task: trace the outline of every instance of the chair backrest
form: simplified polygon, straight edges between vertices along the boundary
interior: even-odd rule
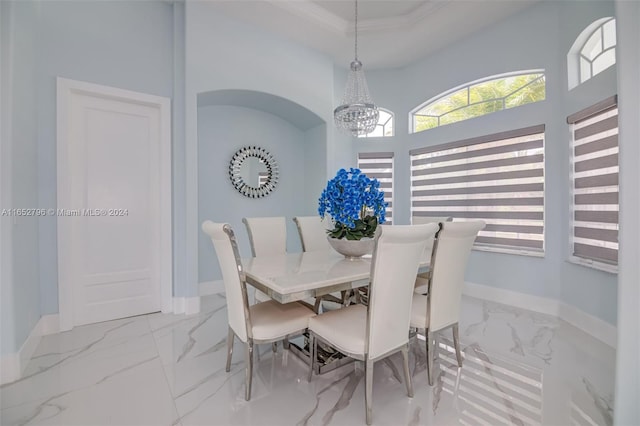
[[[437,223],[452,222],[452,217],[419,216],[412,216],[412,224],[415,225],[420,224]],[[432,255],[435,238],[428,238],[427,244],[425,248],[425,256],[429,259],[431,259]]]
[[[211,238],[218,260],[222,274],[225,288],[228,319],[229,325],[241,341],[246,342],[251,335],[251,325],[246,285],[236,239],[232,229],[229,224],[215,223],[208,220],[202,223],[202,230]]]
[[[304,252],[326,250],[330,248],[324,223],[319,216],[300,216],[292,218],[296,224],[302,245],[302,249]]]
[[[285,217],[257,217],[255,218],[243,218],[249,237],[253,257],[264,256],[279,254],[286,254],[286,226]]]
[[[427,239],[434,236],[438,229],[438,224],[426,224],[422,225],[397,225],[381,227],[381,234],[377,240],[372,258],[370,291],[369,296],[366,349],[369,359],[377,358],[390,352],[407,343],[411,312],[411,307],[414,284]]]
[[[466,268],[469,256],[478,232],[485,227],[485,223],[481,221],[467,221],[463,222],[445,222],[437,237],[431,269],[431,280],[428,294],[429,330],[436,331],[458,322],[459,318],[462,289],[463,289]]]

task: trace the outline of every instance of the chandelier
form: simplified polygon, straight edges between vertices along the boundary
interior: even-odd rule
[[[374,130],[378,122],[379,114],[378,108],[373,102],[370,96],[364,72],[362,68],[362,64],[358,59],[358,48],[357,25],[358,9],[356,0],[355,5],[355,60],[351,62],[345,90],[341,105],[334,109],[334,118],[336,127],[341,130],[354,136],[358,136],[368,134]]]

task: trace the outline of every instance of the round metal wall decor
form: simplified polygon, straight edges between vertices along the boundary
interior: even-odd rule
[[[274,190],[277,184],[279,176],[278,166],[276,160],[268,151],[263,148],[254,146],[240,148],[233,156],[229,166],[229,175],[231,182],[235,189],[243,195],[252,198],[260,198],[266,196]]]

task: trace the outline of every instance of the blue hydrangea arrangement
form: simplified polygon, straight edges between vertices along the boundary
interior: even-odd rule
[[[354,240],[359,240],[365,237],[373,237],[378,224],[385,222],[385,210],[388,204],[384,200],[384,192],[379,189],[380,185],[379,181],[368,177],[358,169],[352,168],[348,171],[340,169],[335,177],[328,182],[319,199],[318,213],[323,219],[327,213],[333,220],[335,227],[327,232],[332,238]]]

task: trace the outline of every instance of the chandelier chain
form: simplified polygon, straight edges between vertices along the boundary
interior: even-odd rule
[[[355,59],[357,62],[358,58],[358,34],[357,30],[358,16],[358,4],[357,0],[355,0],[355,17],[354,21],[355,33]]]

